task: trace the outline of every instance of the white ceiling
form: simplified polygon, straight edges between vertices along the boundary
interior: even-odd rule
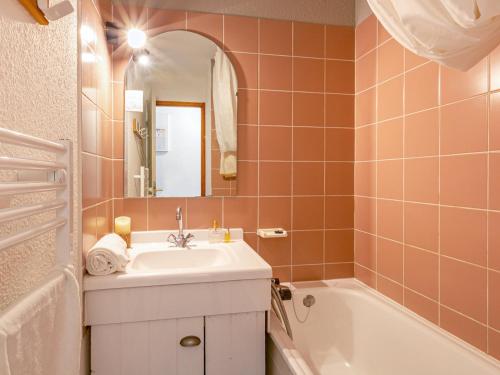
[[[175,9],[217,13],[248,16],[277,19],[292,20],[316,23],[340,25],[355,25],[356,18],[355,13],[355,8],[356,0],[113,0],[114,3],[120,3],[135,4],[157,8]]]

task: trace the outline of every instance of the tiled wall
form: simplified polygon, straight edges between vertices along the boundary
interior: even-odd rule
[[[402,48],[371,16],[356,28],[356,120],[355,143],[355,276],[364,282],[434,323],[500,359],[500,92],[494,91],[500,89],[500,47],[468,72],[461,73],[416,56]]]
[[[124,28],[134,25],[147,29],[150,36],[172,29],[187,29],[207,36],[225,48],[235,65],[239,81],[239,135],[237,196],[229,197],[182,199],[155,198],[151,199],[123,199],[123,73],[129,54],[125,47],[115,48],[113,56],[113,114],[112,118],[113,140],[108,140],[107,148],[99,148],[100,136],[95,152],[87,151],[83,154],[87,160],[109,164],[109,151],[112,155],[114,216],[127,215],[132,216],[133,230],[176,228],[174,211],[177,206],[183,206],[188,228],[208,228],[214,218],[227,227],[244,227],[246,240],[273,266],[274,274],[285,280],[308,280],[353,276],[353,191],[354,83],[354,29],[350,27],[332,26],[188,12],[114,6],[112,14],[103,12],[103,17],[108,17]],[[96,195],[101,199],[93,201],[84,181],[86,208],[83,216],[96,217],[108,225],[109,196]],[[282,226],[292,233],[287,239],[260,240],[255,234],[258,227]],[[110,174],[96,168],[97,186],[108,186]],[[90,167],[84,180],[94,181],[92,173]],[[105,218],[98,212],[105,212]]]
[[[87,251],[100,237],[112,230],[113,203],[112,198],[113,194],[112,161],[114,151],[113,142],[112,103],[112,70],[111,61],[100,15],[101,7],[97,6],[92,0],[83,0],[81,7],[81,22],[83,29],[88,31],[83,35],[95,35],[82,41],[81,74],[82,85],[81,108],[82,123],[81,128],[82,191],[82,220],[83,252]]]

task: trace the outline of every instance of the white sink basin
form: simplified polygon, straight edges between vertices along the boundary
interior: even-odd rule
[[[137,254],[130,265],[131,269],[139,271],[155,271],[162,270],[198,268],[205,268],[218,267],[226,265],[230,262],[230,258],[224,249],[210,248],[179,249],[175,248],[166,250],[142,252]]]
[[[190,242],[191,249],[172,248],[167,241],[168,236],[176,231],[162,231],[136,232],[132,233],[132,245],[129,253],[131,260],[124,272],[120,272],[105,276],[93,276],[85,275],[84,280],[84,291],[130,287],[217,282],[243,280],[270,279],[272,275],[271,267],[243,240],[243,231],[239,229],[231,229],[232,242],[228,243],[209,244],[207,230],[194,230],[190,231],[196,238]]]

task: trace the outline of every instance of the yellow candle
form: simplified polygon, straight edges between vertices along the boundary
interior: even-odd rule
[[[115,233],[122,235],[127,235],[131,233],[131,221],[130,217],[122,216],[115,218]]]

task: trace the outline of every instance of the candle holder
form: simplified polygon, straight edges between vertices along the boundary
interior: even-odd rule
[[[130,233],[126,234],[122,233],[117,233],[126,243],[127,248],[130,248],[131,246],[131,235]]]

